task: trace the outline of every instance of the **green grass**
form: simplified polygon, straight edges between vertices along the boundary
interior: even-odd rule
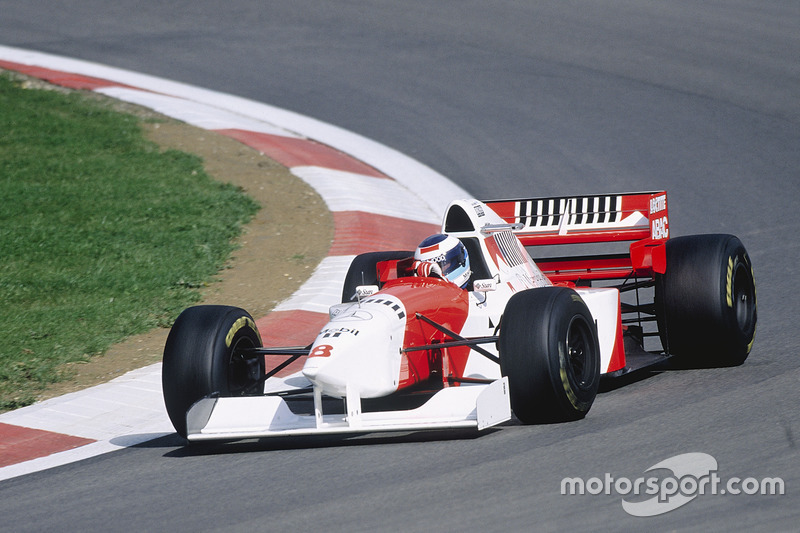
[[[215,182],[204,172],[200,158],[177,151],[160,152],[157,146],[143,138],[137,117],[114,112],[80,94],[25,89],[9,77],[0,74],[0,411],[28,405],[46,385],[64,378],[59,369],[67,362],[87,360],[127,336],[170,324],[182,309],[199,299],[197,288],[206,284],[224,264],[233,249],[232,241],[259,207],[237,188]]]

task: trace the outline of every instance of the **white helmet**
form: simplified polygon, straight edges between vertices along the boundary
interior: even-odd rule
[[[417,248],[414,254],[415,260],[437,263],[441,269],[444,278],[461,288],[465,288],[471,275],[470,263],[467,251],[461,241],[452,236],[441,234],[435,234],[424,239]]]

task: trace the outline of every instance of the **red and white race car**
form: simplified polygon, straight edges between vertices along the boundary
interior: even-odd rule
[[[570,421],[584,417],[595,400],[601,377],[613,378],[660,363],[672,357],[692,366],[725,366],[741,364],[751,351],[756,327],[756,291],[750,258],[739,240],[731,235],[698,235],[669,239],[667,194],[655,192],[495,201],[461,200],[452,202],[445,213],[441,233],[459,240],[468,254],[469,274],[463,288],[437,275],[443,270],[429,265],[445,258],[426,259],[424,251],[371,252],[355,257],[344,280],[342,303],[330,307],[330,320],[309,345],[295,348],[264,348],[253,318],[243,309],[224,306],[199,306],[186,309],[172,327],[164,351],[162,378],[166,408],[176,431],[191,441],[332,433],[359,433],[469,427],[483,429],[510,419],[512,412],[523,423]],[[540,245],[558,245],[571,255],[532,259]],[[306,357],[302,372],[277,378],[278,371],[299,357]],[[286,355],[285,363],[267,370],[265,356]],[[604,253],[581,253],[601,246]]]

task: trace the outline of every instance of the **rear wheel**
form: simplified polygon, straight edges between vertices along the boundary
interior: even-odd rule
[[[345,303],[356,300],[355,293],[356,287],[363,285],[378,285],[377,264],[382,261],[403,259],[412,257],[414,252],[410,251],[382,251],[360,254],[354,258],[345,277],[341,301]]]
[[[749,354],[754,341],[757,320],[756,291],[751,261],[744,247],[738,238],[732,235],[694,235],[671,239],[666,245],[666,273],[657,276],[655,300],[660,335],[664,349],[684,365],[696,367],[734,366],[743,363]]]
[[[245,311],[235,307],[210,305],[192,307],[183,311],[174,324],[169,334],[164,350],[162,372],[162,385],[167,412],[177,432],[183,437],[187,435],[186,413],[193,404],[204,397],[215,395],[223,397],[257,395],[263,393],[262,377],[266,374],[264,356],[252,356],[247,353],[248,349],[261,347],[261,339],[252,317]]]
[[[511,406],[518,419],[524,423],[561,422],[582,419],[590,409],[598,390],[600,371],[600,353],[594,321],[585,303],[575,291],[562,287],[546,287],[517,292],[508,302],[501,323],[498,344],[501,373],[508,377]]]

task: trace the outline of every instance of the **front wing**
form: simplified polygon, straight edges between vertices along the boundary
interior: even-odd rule
[[[504,377],[489,384],[472,384],[445,388],[437,392],[422,406],[409,410],[362,412],[360,399],[351,393],[345,400],[346,412],[342,414],[323,414],[321,394],[316,390],[314,394],[314,414],[308,415],[294,414],[281,396],[259,396],[222,398],[207,397],[195,403],[187,412],[187,440],[193,441],[329,434],[363,433],[463,428],[484,429],[511,419],[511,412],[507,378]]]

